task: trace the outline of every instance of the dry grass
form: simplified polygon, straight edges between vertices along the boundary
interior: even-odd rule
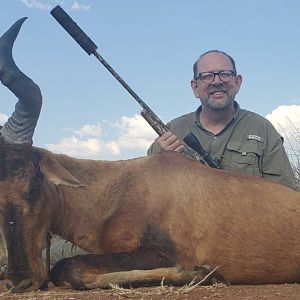
[[[153,287],[133,288],[124,288],[111,284],[110,289],[104,290],[74,291],[67,287],[62,288],[52,287],[47,291],[38,291],[21,294],[20,297],[15,294],[11,294],[10,291],[7,291],[0,293],[0,298],[11,299],[49,300],[50,299],[81,299],[81,297],[88,299],[103,299],[107,298],[120,299],[127,298],[144,299],[142,298],[148,299],[153,297],[156,299],[171,297],[173,299],[178,298],[182,299],[185,294],[188,299],[188,294],[195,290],[197,287],[197,291],[208,291],[217,296],[221,294],[221,290],[227,287],[226,285],[220,283],[206,286],[199,286],[206,281],[206,279],[210,276],[219,268],[217,266],[199,282],[192,281],[188,284],[181,287],[168,286],[164,285],[164,278],[161,282],[160,286]]]
[[[167,298],[171,298],[173,299],[178,298],[182,299],[184,295],[188,298],[189,293],[193,292],[197,287],[197,292],[206,291],[218,296],[224,288],[228,287],[223,284],[215,284],[207,286],[200,286],[194,283],[191,283],[182,287],[166,286],[162,283],[160,286],[154,287],[132,288],[126,289],[112,284],[110,289],[104,290],[76,291],[72,290],[69,288],[60,288],[52,287],[47,291],[37,291],[21,294],[13,294],[8,291],[0,293],[0,299],[19,299],[26,300],[24,299],[37,300],[62,299],[101,299],[111,298],[114,299],[130,299],[128,298],[137,299],[152,299],[152,297],[156,299]]]
[[[142,289],[128,289],[122,288],[117,285],[110,284],[112,290],[118,295],[127,298],[136,298],[146,296],[162,295],[166,296],[173,295],[173,296],[186,294],[190,292],[203,283],[220,267],[216,267],[199,282],[195,282],[195,279],[190,282],[190,283],[183,286],[179,288],[175,288],[174,286],[164,286],[164,277],[162,280],[160,286],[151,288],[146,291]],[[208,286],[202,287],[206,289],[210,288],[210,289],[218,287],[225,287],[225,284],[216,284]]]
[[[200,285],[193,283],[189,284],[179,288],[172,286],[166,286],[162,284],[157,287],[148,288],[130,289],[126,289],[116,286],[112,285],[111,288],[114,295],[120,296],[124,298],[142,298],[148,296],[181,296],[189,293]],[[201,286],[200,289],[210,290],[215,292],[228,286],[221,283],[217,283],[219,284],[215,284],[207,286]]]

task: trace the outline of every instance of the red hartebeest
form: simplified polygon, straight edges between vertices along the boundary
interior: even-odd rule
[[[29,291],[41,288],[46,280],[46,272],[43,266],[41,254],[46,242],[47,232],[52,231],[93,254],[65,259],[59,262],[51,271],[51,279],[56,284],[68,282],[75,288],[87,288],[108,287],[110,283],[121,284],[146,284],[160,282],[163,277],[171,284],[182,284],[196,277],[198,281],[208,272],[206,266],[219,267],[218,272],[224,279],[234,284],[251,284],[300,282],[300,194],[282,185],[261,179],[209,168],[174,152],[169,152],[136,159],[110,162],[75,159],[64,155],[58,155],[32,146],[32,137],[41,107],[41,94],[37,85],[17,68],[11,56],[12,46],[24,19],[20,19],[0,40],[0,79],[19,99],[14,114],[0,130],[0,221],[8,252],[8,277],[15,292]]]

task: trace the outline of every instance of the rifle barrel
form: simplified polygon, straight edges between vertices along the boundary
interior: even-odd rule
[[[97,46],[86,34],[68,14],[58,5],[50,11],[51,14],[57,21],[73,38],[88,55],[93,54],[102,64],[128,92],[140,105],[143,108],[142,115],[145,119],[159,135],[161,135],[169,130],[168,128],[149,107],[132,89],[123,79],[107,62],[97,51]],[[214,160],[209,153],[205,151],[198,141],[198,143],[195,143],[195,139],[197,139],[191,132],[184,140],[188,146],[183,151],[190,157],[198,161],[205,162],[212,167],[216,167],[214,164]],[[203,150],[203,153],[197,151],[197,149]],[[189,136],[192,135],[192,138]]]
[[[91,39],[79,26],[58,4],[56,7],[51,10],[51,14],[57,21],[71,36],[80,46],[85,52],[89,55],[93,54],[104,66],[118,81],[130,94],[142,107],[144,109],[148,110],[151,114],[155,115],[153,111],[148,106],[132,89],[123,79],[108,63],[97,51],[98,47]]]

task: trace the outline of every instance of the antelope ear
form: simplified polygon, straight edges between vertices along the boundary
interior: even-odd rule
[[[78,180],[65,168],[55,159],[51,157],[47,156],[44,156],[40,162],[40,169],[41,171],[48,180],[56,185],[63,185],[71,187],[82,187],[85,186],[79,182],[81,181]]]

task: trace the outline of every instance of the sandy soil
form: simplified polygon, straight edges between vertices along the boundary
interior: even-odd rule
[[[172,299],[189,299],[193,300],[200,299],[224,299],[229,300],[240,299],[244,300],[263,299],[286,299],[293,300],[300,299],[300,285],[296,284],[269,285],[251,286],[225,286],[220,284],[212,286],[200,286],[187,288],[169,287],[158,287],[131,289],[121,289],[82,291],[74,291],[68,288],[60,288],[49,285],[49,289],[46,291],[41,291],[19,294],[12,294],[5,289],[5,284],[2,280],[0,283],[0,299],[8,299],[12,300],[29,299],[33,300],[60,299],[76,300],[79,299],[89,300],[98,299],[110,299],[114,300],[125,299],[141,299],[145,300]]]

